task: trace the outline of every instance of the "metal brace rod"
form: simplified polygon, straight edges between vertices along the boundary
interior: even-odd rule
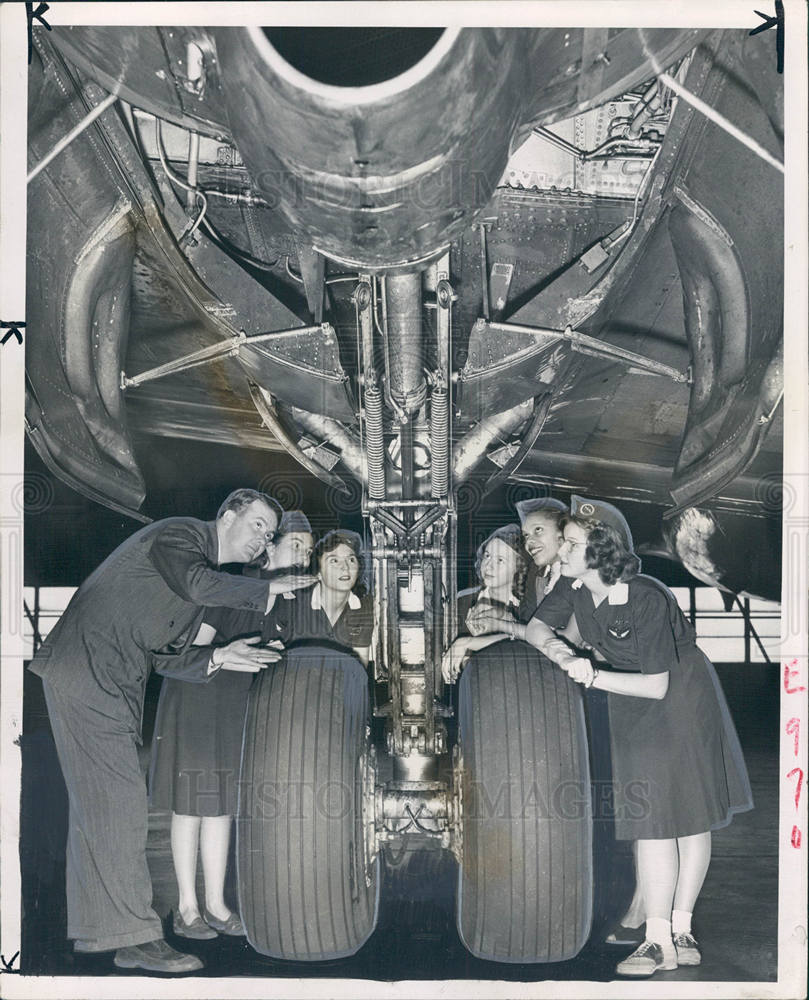
[[[407,508],[430,507],[438,506],[442,508],[447,508],[448,504],[446,500],[427,498],[422,499],[410,500],[368,500],[366,505],[369,510],[374,511],[378,509],[389,508]]]
[[[479,224],[480,238],[480,261],[481,273],[482,293],[483,297],[482,304],[484,318],[488,321],[490,313],[489,286],[487,263],[487,244],[486,225],[484,221]]]
[[[532,335],[538,334],[553,339],[563,340],[569,343],[574,351],[610,360],[623,362],[648,373],[665,376],[679,383],[688,383],[689,379],[688,375],[674,368],[644,356],[604,342],[574,330],[569,326],[563,331],[517,324],[490,322],[486,324],[492,330],[507,333],[526,333]]]
[[[531,130],[537,135],[580,160],[584,160],[585,151],[577,147],[548,129],[542,126],[536,126]]]
[[[444,510],[440,507],[436,506],[421,516],[408,530],[408,536],[413,539],[417,537],[421,534],[444,514]]]
[[[784,164],[774,156],[759,143],[713,108],[707,104],[665,72],[660,72],[657,77],[661,82],[698,111],[780,172],[784,173]]]
[[[334,332],[329,323],[253,335],[249,336],[242,332],[237,336],[207,347],[129,378],[122,370],[120,382],[121,389],[135,388],[145,383],[215,361],[225,356],[236,356],[242,347],[276,340],[287,339],[304,334],[310,334],[321,330],[325,333]]]
[[[444,515],[446,508],[445,506],[436,505],[427,510],[414,524],[408,527],[397,517],[382,507],[376,507],[369,513],[372,517],[388,528],[400,539],[411,541],[423,534],[432,524]],[[417,506],[415,503],[408,506]]]
[[[119,98],[117,91],[110,94],[90,111],[75,127],[56,143],[49,153],[28,173],[25,183],[29,183],[76,138]]]
[[[388,546],[379,546],[375,545],[372,549],[372,556],[378,558],[391,559],[401,563],[411,559],[413,554],[406,550],[401,550]],[[441,548],[433,546],[420,549],[417,554],[422,562],[426,560],[436,560],[441,559],[443,552]]]
[[[380,523],[393,532],[396,537],[402,539],[407,536],[407,529],[403,522],[398,518],[384,509],[378,509],[374,511],[372,516]]]

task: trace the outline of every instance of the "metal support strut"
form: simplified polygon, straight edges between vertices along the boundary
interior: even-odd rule
[[[53,149],[27,174],[26,183],[30,183],[45,167],[63,151],[105,111],[118,99],[117,90],[105,98],[88,113],[70,132],[57,142]]]
[[[334,336],[334,329],[327,323],[259,334],[249,336],[243,332],[236,336],[207,347],[131,377],[127,377],[125,373],[121,372],[120,386],[122,390],[137,387],[147,382],[156,380],[183,371],[218,360],[224,356],[237,356],[242,347],[279,340],[290,339],[322,330],[325,334]]]
[[[370,277],[363,274],[354,294],[357,316],[358,329],[361,337],[362,369],[364,373],[364,404],[368,494],[371,499],[385,499],[386,489],[384,458],[383,413],[383,395],[374,363],[372,301]]]
[[[487,322],[487,327],[492,330],[507,333],[525,333],[533,335],[539,334],[548,338],[567,341],[573,351],[628,364],[641,373],[666,376],[679,383],[688,383],[689,375],[672,367],[574,330],[569,326],[563,331],[518,324],[494,322]]]

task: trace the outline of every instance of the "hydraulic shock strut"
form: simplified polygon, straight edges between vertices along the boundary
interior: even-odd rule
[[[358,325],[362,344],[362,362],[364,369],[364,407],[367,465],[368,494],[370,498],[380,500],[386,497],[383,426],[383,404],[382,393],[374,364],[372,302],[370,276],[364,274],[355,292]]]

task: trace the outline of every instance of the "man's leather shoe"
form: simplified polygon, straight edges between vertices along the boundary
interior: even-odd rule
[[[120,948],[115,952],[114,965],[120,968],[138,968],[148,971],[178,974],[196,971],[203,968],[203,962],[195,956],[176,951],[164,939],[158,939],[141,944]]]

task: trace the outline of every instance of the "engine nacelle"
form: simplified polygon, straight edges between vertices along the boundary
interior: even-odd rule
[[[512,136],[523,117],[529,93],[528,33],[490,29],[444,29],[431,49],[411,67],[393,78],[366,86],[346,87],[315,81],[284,59],[272,42],[272,28],[217,29],[215,38],[230,128],[258,192],[280,211],[293,231],[307,233],[318,251],[359,267],[388,267],[429,258],[459,234],[489,199],[507,163]]]

